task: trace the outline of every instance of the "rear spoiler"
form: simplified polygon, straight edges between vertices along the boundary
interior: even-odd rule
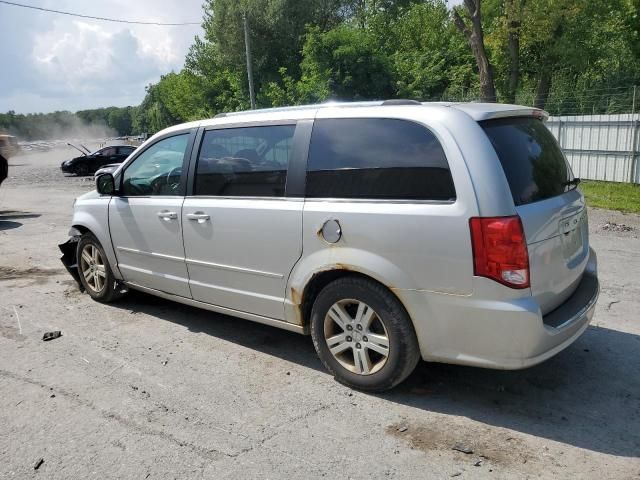
[[[484,120],[513,117],[534,117],[539,119],[543,121],[547,120],[549,116],[548,112],[540,109],[534,108],[526,108],[528,109],[523,109],[505,110],[492,112],[488,113]]]
[[[446,106],[462,111],[470,116],[476,121],[481,121],[501,118],[518,117],[534,117],[544,121],[548,119],[549,115],[547,111],[533,107],[506,104],[492,103],[451,103]]]

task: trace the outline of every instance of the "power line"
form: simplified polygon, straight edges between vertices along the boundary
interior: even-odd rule
[[[18,3],[4,0],[0,0],[1,5],[2,4],[36,10],[70,16],[96,20],[118,23],[163,26],[179,26],[200,25],[200,22],[165,23],[159,22],[136,21],[94,16],[87,15],[51,9]]]

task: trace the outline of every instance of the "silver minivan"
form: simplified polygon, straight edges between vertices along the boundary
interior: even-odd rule
[[[76,199],[69,241],[61,245],[65,265],[92,298],[103,303],[117,299],[130,288],[182,303],[310,335],[321,360],[338,381],[354,388],[375,392],[391,388],[405,379],[420,360],[514,370],[540,363],[568,346],[588,327],[599,292],[595,252],[589,246],[585,200],[558,144],[543,123],[547,114],[534,108],[495,104],[422,103],[394,100],[381,102],[333,104],[223,114],[211,119],[171,127],[151,137],[113,173],[97,177],[97,189]]]

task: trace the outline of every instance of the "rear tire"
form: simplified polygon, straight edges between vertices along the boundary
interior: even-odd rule
[[[85,233],[78,243],[76,254],[79,278],[87,293],[95,300],[102,303],[108,303],[117,300],[123,296],[118,287],[117,282],[108,263],[106,255],[100,243],[92,233]]]
[[[387,288],[371,280],[354,276],[341,278],[327,285],[316,298],[311,311],[311,335],[318,355],[326,368],[341,383],[352,388],[370,392],[381,392],[392,388],[402,382],[414,369],[420,358],[419,345],[410,319],[401,303]]]

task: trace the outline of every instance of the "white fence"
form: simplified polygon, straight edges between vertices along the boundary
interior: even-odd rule
[[[612,115],[557,116],[548,118],[547,125],[560,144],[576,176],[584,179],[636,183],[640,183],[640,168],[638,162],[640,114],[616,114]]]

